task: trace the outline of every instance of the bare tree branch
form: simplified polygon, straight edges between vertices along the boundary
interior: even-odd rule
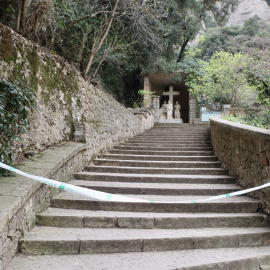
[[[118,7],[119,0],[116,0],[113,11],[112,12],[110,19],[107,25],[104,33],[100,39],[99,42],[97,41],[94,43],[91,51],[91,55],[90,56],[86,67],[84,71],[83,72],[83,76],[86,77],[92,64],[93,59],[96,54],[102,45],[109,32],[111,26],[114,18],[114,15],[116,11],[117,5]]]

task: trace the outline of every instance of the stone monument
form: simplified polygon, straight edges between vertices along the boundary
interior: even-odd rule
[[[161,120],[167,119],[167,105],[165,100],[161,107],[159,112],[160,118],[158,119],[163,119]]]
[[[183,119],[182,121],[180,111],[181,108],[180,103],[179,105],[177,100],[176,103],[174,107],[174,111],[175,119],[176,119],[181,123],[183,123]]]
[[[179,103],[178,105],[178,101],[176,101],[176,105],[174,107],[174,113],[175,119],[180,119],[180,109],[181,107]]]
[[[169,86],[169,91],[167,92],[163,92],[163,96],[169,96],[169,100],[171,103],[171,104],[175,103],[173,101],[173,96],[180,95],[180,92],[179,91],[175,91],[173,90],[173,86]]]
[[[169,99],[167,106],[166,105],[167,109],[167,119],[173,119],[173,105],[170,101]]]

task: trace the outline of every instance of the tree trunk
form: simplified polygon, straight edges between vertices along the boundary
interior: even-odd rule
[[[16,32],[19,33],[20,26],[21,14],[21,7],[20,7],[17,13],[16,24]]]
[[[185,49],[189,41],[189,40],[190,39],[186,38],[183,43],[178,57],[177,60],[177,62],[180,62],[184,55]]]
[[[38,30],[42,19],[44,15],[45,14],[49,11],[50,3],[51,5],[51,0],[39,0],[34,9],[34,11],[32,15],[28,20],[26,32],[26,36],[29,38],[35,36]]]
[[[23,0],[22,3],[21,8],[19,10],[17,21],[17,32],[23,35],[25,34],[25,22],[27,7],[27,2],[28,2],[27,0]]]
[[[85,43],[87,39],[88,33],[84,33],[83,36],[81,46],[79,52],[77,63],[77,68],[80,69],[81,59],[82,61],[83,52],[85,47]]]
[[[117,6],[119,2],[119,0],[117,0],[114,7],[113,11],[107,26],[104,33],[101,38],[99,42],[98,39],[97,41],[98,37],[97,38],[94,42],[91,52],[91,54],[86,67],[83,72],[83,77],[85,78],[87,75],[92,64],[94,56],[97,54],[103,43],[109,32],[112,22],[113,21]]]

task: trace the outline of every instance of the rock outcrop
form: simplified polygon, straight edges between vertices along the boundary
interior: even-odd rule
[[[269,24],[270,24],[270,8],[266,2],[267,1],[261,0],[242,0],[244,1],[240,1],[240,2],[233,13],[231,14],[227,23],[228,26],[233,25],[243,25],[245,21],[255,16],[256,15],[262,20]]]

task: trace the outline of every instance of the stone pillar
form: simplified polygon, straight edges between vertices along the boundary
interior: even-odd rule
[[[223,108],[222,112],[225,116],[229,116],[230,114],[231,105],[229,104],[223,104]]]
[[[154,114],[154,121],[157,122],[159,121],[159,117],[160,105],[160,96],[154,96],[153,102]]]
[[[150,84],[149,77],[145,77],[144,80],[144,91],[147,93],[144,95],[143,102],[143,106],[146,108],[150,107],[150,106],[152,102],[151,93],[150,95],[151,89]]]
[[[194,119],[196,118],[196,98],[190,98],[189,101],[189,121],[190,123],[194,123]]]

